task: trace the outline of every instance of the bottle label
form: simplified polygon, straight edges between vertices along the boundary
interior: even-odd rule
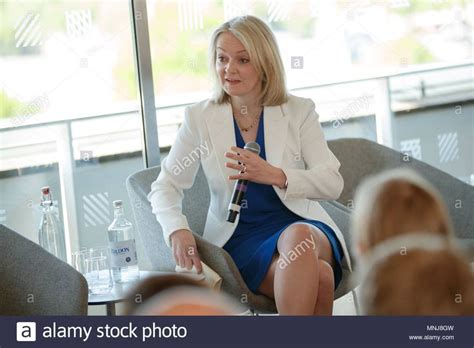
[[[109,243],[111,251],[111,264],[112,268],[124,267],[137,265],[138,262],[137,257],[135,239],[118,242]]]

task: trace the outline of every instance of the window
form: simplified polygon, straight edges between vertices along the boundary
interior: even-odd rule
[[[184,106],[208,97],[211,86],[208,76],[207,53],[211,33],[219,24],[237,15],[254,14],[266,20],[277,37],[292,93],[314,99],[327,138],[360,137],[383,142],[392,147],[431,164],[471,184],[474,179],[472,157],[473,102],[472,32],[474,4],[464,1],[428,1],[420,0],[390,1],[176,0],[147,0],[147,11],[154,87],[160,145],[164,150],[172,145],[183,116]],[[69,251],[82,247],[96,246],[106,242],[106,229],[112,218],[111,202],[116,199],[124,200],[126,211],[132,219],[124,183],[127,176],[143,168],[141,119],[130,20],[130,0],[73,2],[64,0],[36,2],[2,1],[0,9],[0,194],[0,221],[36,242],[38,225],[40,188],[49,184],[60,208],[67,234]]]
[[[132,220],[124,183],[128,175],[143,168],[141,137],[141,122],[134,68],[129,2],[124,0],[79,2],[61,1],[28,2],[6,1],[1,4],[0,51],[1,100],[0,119],[1,153],[0,172],[0,221],[36,242],[40,213],[39,209],[40,187],[49,185],[62,213],[61,217],[65,226],[68,251],[104,244],[107,240],[106,230],[113,217],[112,200],[121,199],[125,202],[125,209]]]
[[[394,1],[283,1],[275,0],[265,1],[235,0],[213,1],[183,0],[177,1],[147,0],[160,146],[167,147],[171,145],[181,122],[185,105],[207,98],[211,87],[207,67],[207,50],[212,31],[223,22],[235,16],[249,14],[257,15],[268,23],[276,35],[287,74],[288,85],[294,94],[314,99],[327,138],[360,137],[383,143],[400,151],[408,148],[423,160],[469,183],[474,172],[471,155],[472,104],[464,102],[472,99],[473,65],[449,68],[456,64],[472,62],[473,47],[471,37],[473,21],[473,4],[460,1],[432,1],[416,0]],[[441,149],[445,143],[457,149],[447,160]],[[382,134],[376,125],[387,118],[390,129]],[[447,65],[448,69],[423,72],[417,70]],[[461,110],[464,117],[450,117]],[[442,134],[456,133],[455,137]]]

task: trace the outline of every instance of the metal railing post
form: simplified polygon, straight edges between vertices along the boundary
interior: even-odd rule
[[[376,126],[377,142],[393,149],[393,126],[394,116],[391,107],[390,84],[389,77],[384,77],[376,79],[375,100],[375,118]]]
[[[57,125],[59,135],[56,142],[57,146],[58,159],[59,175],[61,195],[62,210],[66,247],[66,254],[68,262],[71,263],[71,252],[78,249],[79,245],[78,223],[74,181],[74,174],[75,164],[73,150],[72,134],[70,121]]]
[[[137,83],[139,90],[141,113],[142,118],[143,150],[143,156],[145,168],[158,165],[160,164],[160,156],[155,101],[153,77],[150,48],[150,41],[148,27],[146,0],[130,0],[131,17],[132,25],[132,35],[134,47],[134,52],[135,64],[137,71]]]

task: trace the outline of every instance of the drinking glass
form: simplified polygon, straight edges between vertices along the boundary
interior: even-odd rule
[[[90,248],[85,254],[84,264],[85,268],[85,276],[88,282],[89,289],[90,293],[99,295],[109,293],[113,286],[113,280],[110,265],[110,253],[109,248],[105,247],[101,248]]]
[[[71,263],[74,268],[79,272],[84,275],[85,275],[86,271],[85,266],[85,259],[86,259],[89,252],[86,248],[81,248],[80,250],[72,253],[72,259]]]

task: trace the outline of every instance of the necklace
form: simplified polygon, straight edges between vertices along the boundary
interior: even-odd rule
[[[261,112],[260,110],[257,115],[253,119],[252,123],[247,127],[243,127],[237,118],[237,117],[234,116],[235,119],[240,130],[244,132],[248,132],[250,130],[256,125],[260,118]]]

